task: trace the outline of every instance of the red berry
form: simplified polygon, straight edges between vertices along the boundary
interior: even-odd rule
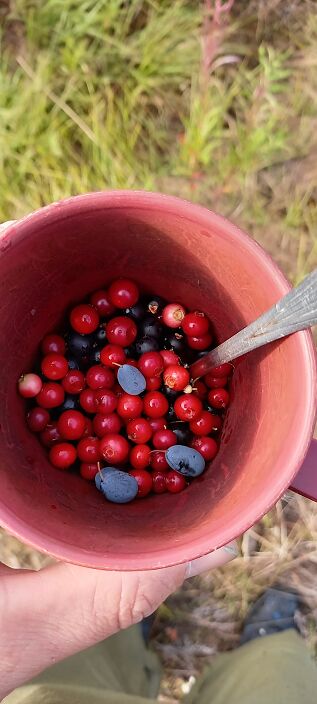
[[[174,303],[170,303],[163,308],[162,314],[162,318],[163,322],[167,327],[172,328],[179,328],[186,314],[185,308],[180,304]]]
[[[83,434],[83,437],[88,437],[93,435],[93,424],[91,419],[87,417],[85,419],[85,430]]]
[[[107,389],[112,388],[115,382],[115,377],[112,371],[108,367],[104,367],[101,365],[94,365],[89,368],[86,374],[86,381],[88,386],[94,390],[98,389],[107,388]]]
[[[214,368],[208,373],[210,373],[212,377],[216,378],[217,377],[225,377],[229,376],[232,372],[233,368],[232,364],[228,363],[224,363]]]
[[[190,375],[187,369],[182,366],[178,365],[169,365],[165,370],[163,376],[164,381],[165,385],[172,389],[176,391],[180,391],[184,390],[189,383],[190,379]]]
[[[161,472],[165,472],[170,469],[165,457],[165,451],[152,451],[150,458],[150,466],[151,466],[153,470],[160,470]]]
[[[139,291],[137,286],[131,279],[122,278],[114,281],[110,286],[108,292],[109,298],[111,302],[115,307],[123,309],[132,307],[136,304],[139,298]]]
[[[66,347],[64,339],[60,335],[50,334],[44,337],[41,344],[41,348],[43,355],[46,355],[52,353],[63,355],[65,354]]]
[[[152,477],[150,473],[144,469],[134,469],[129,472],[130,475],[134,476],[138,484],[138,491],[137,498],[143,498],[149,494],[152,488]]]
[[[103,415],[98,413],[95,416],[93,420],[93,429],[97,436],[100,438],[108,434],[118,434],[120,431],[122,426],[122,422],[117,413],[111,413],[107,415]]]
[[[153,351],[149,351],[151,352],[146,352],[141,355],[138,362],[138,367],[141,372],[144,376],[148,378],[153,377],[159,377],[163,371],[164,365],[162,357],[159,352]]]
[[[198,351],[202,351],[208,349],[210,346],[212,342],[212,337],[210,333],[208,333],[202,336],[188,336],[187,339],[187,343],[189,347],[193,349]]]
[[[137,327],[134,321],[130,318],[126,316],[119,316],[111,319],[107,324],[106,328],[106,332],[107,338],[110,344],[117,345],[123,347],[127,347],[132,344],[135,340],[137,336]]]
[[[115,393],[110,389],[99,389],[95,391],[95,399],[97,407],[97,412],[106,415],[112,413],[117,409],[118,399]]]
[[[132,366],[136,368],[138,367],[138,362],[136,360],[129,358],[127,358],[125,362],[125,364],[129,364],[127,365]]]
[[[189,336],[200,337],[206,335],[209,331],[209,321],[207,317],[203,312],[198,311],[194,311],[187,314],[182,321],[181,325],[183,330],[185,334]]]
[[[200,415],[203,409],[202,403],[200,399],[196,395],[192,394],[183,394],[177,398],[174,404],[174,409],[175,413],[180,420],[187,421],[191,421]]]
[[[112,315],[116,310],[115,306],[111,303],[107,291],[100,289],[91,294],[90,299],[90,303],[96,308],[98,312],[101,317],[106,317]]]
[[[68,370],[68,364],[67,360],[64,356],[54,353],[50,353],[43,358],[41,364],[41,369],[44,376],[51,380],[59,380],[63,378],[67,374]]]
[[[99,324],[99,316],[97,311],[95,307],[89,304],[79,304],[73,308],[70,314],[70,323],[73,329],[77,332],[81,334],[89,334],[95,331]]]
[[[203,410],[201,414],[198,417],[191,421],[189,426],[192,433],[199,436],[203,436],[208,435],[212,432],[214,425],[214,420],[215,416],[207,410]]]
[[[118,365],[120,366],[124,364],[126,360],[126,356],[124,351],[122,347],[115,345],[109,344],[102,349],[100,353],[100,359],[103,365],[110,367],[114,367]]]
[[[215,408],[220,409],[224,409],[228,406],[229,402],[229,394],[227,390],[222,388],[216,388],[218,389],[213,389],[209,392],[208,397],[208,403]]]
[[[144,413],[151,418],[159,418],[163,416],[167,413],[169,406],[168,402],[165,396],[161,392],[157,391],[151,391],[146,393],[143,400],[144,406]]]
[[[98,462],[101,458],[99,442],[99,439],[95,437],[85,437],[80,440],[77,446],[77,453],[78,457],[82,462],[89,463],[94,463]]]
[[[148,391],[152,391],[160,389],[161,385],[162,385],[162,381],[160,377],[150,377],[146,378],[146,390]]]
[[[85,479],[90,480],[94,480],[95,477],[99,470],[98,468],[98,464],[96,463],[82,463],[80,466],[80,475]]]
[[[43,432],[41,432],[40,437],[42,444],[47,447],[50,447],[58,442],[60,442],[62,439],[57,427],[57,422],[53,422],[48,424]]]
[[[52,382],[44,383],[41,390],[36,397],[38,405],[44,408],[53,408],[57,407],[63,403],[65,396],[63,387],[59,384]]]
[[[184,477],[180,474],[172,470],[166,474],[166,479],[165,479],[167,491],[171,493],[178,493],[185,489],[186,485],[186,481]]]
[[[146,418],[138,417],[140,418],[135,418],[129,421],[127,425],[126,430],[128,437],[134,442],[138,444],[144,444],[148,442],[152,436],[152,429],[149,422]]]
[[[131,395],[127,393],[123,393],[118,400],[117,408],[117,412],[120,417],[126,420],[130,420],[138,417],[142,414],[143,408],[143,399],[139,396]]]
[[[208,391],[208,390],[205,384],[200,380],[196,380],[194,384],[194,393],[202,400],[203,400],[207,397]]]
[[[21,396],[25,398],[30,398],[34,397],[38,395],[42,388],[43,383],[41,378],[36,374],[32,373],[28,373],[21,376],[18,382],[18,389]]]
[[[112,391],[114,392],[117,397],[118,398],[119,398],[125,393],[124,391],[118,382],[115,382],[114,386],[112,387]]]
[[[179,358],[173,350],[162,350],[159,352],[163,359],[164,366],[164,370],[167,366],[179,364],[180,362]]]
[[[209,388],[220,388],[225,386],[227,382],[227,377],[213,377],[211,373],[208,373],[204,378],[205,383],[206,383]]]
[[[160,471],[161,470],[156,470],[152,472],[152,489],[155,494],[161,494],[166,492],[167,491],[166,486],[166,472]]]
[[[100,450],[103,457],[110,465],[117,465],[123,464],[127,461],[130,447],[128,441],[122,436],[118,434],[109,434],[100,439]]]
[[[82,437],[86,427],[85,418],[83,414],[79,411],[75,410],[67,410],[62,413],[59,418],[57,422],[57,427],[60,434],[64,439],[69,440],[77,440]]]
[[[152,439],[152,443],[154,448],[160,450],[165,450],[174,445],[177,444],[177,436],[172,430],[168,429],[162,429],[164,430],[159,430],[155,432]]]
[[[88,388],[83,390],[80,394],[79,398],[79,402],[84,411],[91,414],[97,413],[97,405],[95,395],[95,391]]]
[[[60,443],[51,447],[49,454],[49,460],[53,466],[59,469],[66,469],[70,467],[76,460],[76,450],[74,446],[69,443]]]
[[[33,432],[40,432],[44,431],[50,420],[50,416],[47,410],[43,408],[39,407],[33,407],[27,415],[27,422],[29,429]]]
[[[62,385],[64,389],[67,393],[74,394],[79,394],[85,387],[85,378],[83,372],[79,370],[73,369],[75,370],[69,370],[65,376],[62,381]]]
[[[218,446],[216,442],[213,438],[206,436],[202,436],[198,437],[194,437],[191,442],[191,446],[199,452],[203,457],[207,461],[211,461],[216,455],[218,451]]]
[[[150,463],[150,456],[151,451],[149,446],[145,444],[139,444],[132,447],[130,453],[129,460],[131,464],[134,469],[145,469]]]
[[[158,418],[148,418],[148,420],[151,426],[153,434],[157,431],[166,429],[167,425],[167,421],[164,417],[160,417]]]

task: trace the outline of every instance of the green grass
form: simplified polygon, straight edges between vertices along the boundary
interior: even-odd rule
[[[1,29],[0,98],[0,219],[11,219],[51,201],[76,193],[107,188],[142,188],[170,192],[201,202],[226,214],[253,233],[272,250],[277,249],[283,228],[291,240],[311,237],[316,215],[310,207],[310,223],[301,206],[312,198],[313,183],[286,185],[276,213],[272,188],[280,188],[279,181],[268,188],[263,182],[268,173],[273,179],[275,166],[289,160],[305,158],[316,141],[317,92],[314,48],[317,37],[317,19],[311,11],[309,0],[296,6],[293,15],[283,13],[283,3],[271,3],[238,1],[217,32],[212,22],[205,23],[206,4],[187,0],[128,0],[45,0],[18,0],[9,4]],[[285,268],[295,280],[304,274],[301,253],[297,251]],[[315,261],[315,247],[311,241],[309,256]],[[206,34],[213,44],[209,57]],[[204,60],[209,69],[203,71]]]

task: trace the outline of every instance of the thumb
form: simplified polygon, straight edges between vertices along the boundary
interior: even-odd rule
[[[235,558],[239,552],[236,543],[232,543],[202,557],[187,563],[166,568],[160,569],[136,572],[107,572],[63,564],[55,567],[55,586],[60,594],[60,589],[65,592],[65,584],[76,584],[78,594],[75,602],[73,594],[73,614],[76,602],[80,611],[80,617],[75,620],[84,626],[85,637],[95,642],[119,630],[141,621],[145,617],[149,615],[174,591],[179,587],[186,578],[196,576],[204,572],[223,565]],[[57,570],[59,570],[58,581],[63,583],[64,588],[56,583]]]
[[[4,570],[0,582],[0,608],[3,624],[2,631],[5,635],[4,651],[6,659],[10,653],[8,670],[13,673],[6,683],[7,692],[51,665],[108,637],[118,631],[140,621],[154,611],[185,579],[222,565],[233,559],[238,553],[236,543],[231,544],[188,563],[161,569],[135,572],[109,572],[60,563],[37,572]],[[29,648],[23,648],[26,641]]]

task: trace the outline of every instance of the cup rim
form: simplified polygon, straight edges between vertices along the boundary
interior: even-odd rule
[[[32,547],[57,559],[93,568],[116,570],[139,570],[156,569],[190,561],[221,547],[247,530],[255,523],[274,505],[289,486],[304,460],[313,432],[316,413],[316,358],[312,334],[310,330],[295,333],[298,347],[304,359],[305,372],[301,379],[301,392],[302,424],[295,436],[287,440],[279,458],[281,466],[285,467],[280,476],[278,484],[270,485],[264,495],[260,497],[258,506],[251,507],[247,518],[243,515],[223,528],[220,542],[216,544],[210,540],[208,533],[191,543],[155,553],[134,556],[129,554],[116,558],[90,554],[85,550],[63,544],[53,538],[48,538],[16,517],[10,510],[0,506],[1,524],[10,533]],[[255,258],[270,277],[281,297],[287,293],[291,287],[287,279],[273,259],[260,245],[241,229],[221,215],[213,212],[205,207],[177,197],[149,191],[113,190],[87,193],[70,197],[43,207],[10,224],[0,234],[0,238],[14,239],[15,244],[26,236],[30,226],[56,219],[60,221],[75,214],[78,210],[95,208],[121,208],[126,207],[133,208],[160,209],[165,212],[179,214],[181,206],[184,217],[200,223],[202,227],[216,226],[224,238],[231,241],[238,236],[247,251]]]

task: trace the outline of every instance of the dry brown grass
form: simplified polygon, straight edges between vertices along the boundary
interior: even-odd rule
[[[0,562],[1,562],[15,569],[21,568],[35,570],[39,570],[51,562],[50,558],[34,550],[7,533],[7,532],[0,528]]]
[[[189,581],[160,608],[154,625],[155,646],[163,660],[165,668],[162,695],[175,698],[178,702],[206,664],[219,652],[237,647],[242,624],[249,607],[264,590],[275,583],[296,589],[300,596],[300,609],[297,615],[297,623],[311,653],[317,656],[317,518],[316,505],[304,498],[289,492],[272,511],[241,538],[241,556],[225,567]]]

